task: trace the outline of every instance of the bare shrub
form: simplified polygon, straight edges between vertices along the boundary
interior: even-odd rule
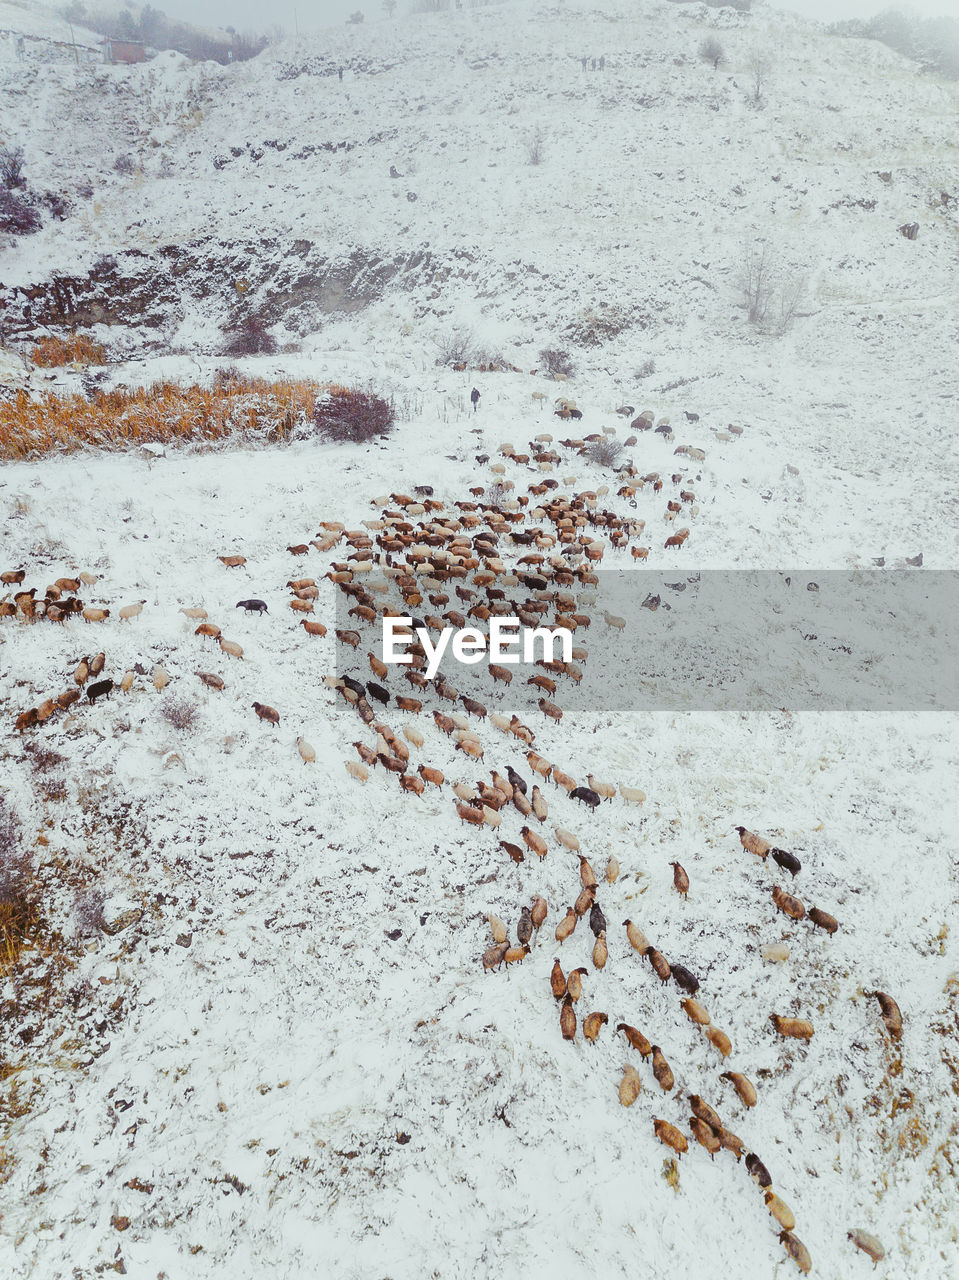
[[[25,746],[25,751],[35,774],[45,773],[62,765],[66,762],[66,757],[36,741],[26,741]]]
[[[638,368],[634,375],[637,380],[643,380],[652,376],[656,371],[656,365],[654,359],[648,359]]]
[[[700,58],[711,63],[714,69],[718,69],[719,64],[726,60],[724,47],[716,37],[708,37],[700,44],[698,52]]]
[[[0,187],[0,231],[6,231],[16,235],[33,234],[41,228],[41,219],[38,211],[29,200],[4,187]]]
[[[547,348],[540,351],[539,356],[539,361],[545,372],[551,376],[559,375],[569,377],[574,375],[575,369],[571,355],[567,350]]]
[[[612,467],[617,463],[623,451],[622,443],[614,439],[608,438],[588,443],[586,450],[586,455],[589,460],[600,465]]]
[[[336,442],[353,443],[363,443],[380,438],[391,431],[395,420],[394,404],[370,392],[356,389],[334,387],[327,398],[318,401],[313,411],[313,422],[319,433]]]
[[[596,307],[587,306],[566,325],[564,332],[569,340],[582,347],[597,347],[614,339],[630,329],[637,323],[638,315],[623,306],[601,302]]]
[[[195,728],[199,712],[198,704],[186,698],[169,698],[164,702],[161,713],[171,726],[180,732],[187,732]]]
[[[546,144],[547,135],[545,130],[541,127],[537,127],[527,135],[525,142],[525,150],[527,163],[531,166],[539,166],[545,158]]]
[[[443,332],[434,339],[437,365],[450,365],[459,364],[470,365],[476,363],[479,347],[474,331],[468,327],[456,325]]]
[[[259,354],[275,354],[277,350],[277,343],[274,337],[270,334],[264,321],[255,314],[247,317],[233,333],[225,349],[225,354],[240,356]]]
[[[24,153],[22,146],[12,146],[8,145],[0,146],[0,183],[9,190],[24,186],[25,182],[22,176]]]
[[[31,853],[21,840],[19,825],[5,800],[0,796],[0,975],[7,973],[16,962],[37,925],[38,909]]]
[[[129,154],[121,154],[116,157],[114,163],[114,168],[117,173],[126,176],[131,176],[135,170],[135,163],[133,157]]]

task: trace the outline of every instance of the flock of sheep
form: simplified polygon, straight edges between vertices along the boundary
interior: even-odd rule
[[[538,894],[519,910],[514,939],[500,917],[487,916],[492,937],[481,958],[485,972],[522,963],[552,913],[556,944],[565,944],[585,917],[593,936],[592,966],[600,974],[611,959],[600,889],[611,895],[621,871],[616,857],[608,857],[601,881],[575,833],[559,822],[577,801],[593,813],[603,803],[643,804],[643,790],[576,774],[534,749],[540,728],[456,688],[447,674],[425,677],[426,652],[411,630],[410,666],[388,666],[376,653],[383,617],[411,617],[414,627],[485,626],[493,616],[515,616],[533,626],[567,628],[579,638],[593,626],[623,627],[624,619],[590,612],[596,602],[596,567],[620,556],[645,559],[645,521],[608,508],[609,489],[576,490],[574,478],[555,479],[568,457],[586,455],[598,437],[557,441],[542,433],[522,453],[505,444],[491,469],[495,481],[454,502],[439,501],[429,485],[372,500],[377,514],[353,530],[334,520],[322,521],[316,535],[286,549],[298,562],[318,558],[324,570],[288,579],[288,607],[311,642],[327,636],[327,626],[313,616],[325,577],[338,595],[337,672],[326,677],[361,724],[346,770],[359,783],[380,768],[415,798],[431,787],[447,793],[459,819],[476,828],[492,827],[511,862],[573,853],[579,863],[578,883],[563,911]],[[786,1251],[804,1273],[812,1266],[808,1249],[794,1233],[795,1215],[774,1190],[768,1169],[699,1094],[689,1093],[689,1131],[710,1157],[729,1149],[759,1184]],[[68,625],[76,615],[93,624],[110,616],[109,608],[84,606],[77,593],[96,582],[94,575],[58,579],[40,597],[39,588],[24,589],[25,569],[3,573],[11,598],[0,603],[0,616]],[[711,1022],[696,976],[681,962],[670,961],[629,917],[623,921],[628,946],[663,984],[674,983],[682,994],[681,1009],[724,1061],[734,1053],[731,1037]],[[138,671],[86,685],[104,670],[104,652],[78,663],[69,689],[17,714],[16,729],[30,732],[78,701],[85,685],[88,702],[131,688]],[[665,501],[665,522],[698,510],[691,484],[702,479],[682,471],[642,474],[629,462],[618,469],[616,497],[635,503],[638,495]],[[577,1016],[588,968],[565,970],[557,957],[549,979],[563,1039],[596,1041],[611,1019],[599,1009]],[[563,721],[563,690],[578,683],[590,652],[577,642],[570,662],[543,659],[528,679],[545,726]],[[625,1019],[615,1024],[664,1094],[684,1094],[659,1043]],[[807,921],[831,934],[841,926],[832,916],[772,884],[774,905],[792,922]],[[756,834],[739,827],[743,849],[794,877],[801,871],[799,859]],[[198,604],[182,608],[199,638],[213,640],[227,657],[242,661],[243,651]],[[464,760],[455,779],[413,752],[427,752],[437,732],[449,737]],[[815,1033],[811,1021],[772,1014],[769,1019],[777,1035],[808,1043]],[[639,1069],[627,1061],[617,1088],[620,1103],[632,1108],[645,1089]],[[686,1133],[665,1119],[650,1116],[656,1137],[679,1156],[689,1151]],[[760,1102],[756,1086],[739,1070],[721,1072],[747,1110]],[[898,1038],[902,1020],[893,997],[876,991],[887,1032]],[[850,1238],[876,1261],[885,1254],[879,1241],[859,1230]],[[254,701],[253,713],[275,728],[282,721],[278,709]],[[684,897],[690,891],[690,875],[674,861],[673,888]],[[227,684],[216,672],[198,670],[197,679],[219,694]],[[248,597],[235,605],[248,613],[268,613],[266,601]],[[316,761],[316,749],[300,735],[297,748],[306,765]],[[141,601],[118,609],[118,618],[132,622],[144,606]],[[677,459],[701,463],[703,451],[680,445]],[[666,548],[682,548],[690,533],[688,526],[666,539]],[[788,953],[781,943],[763,948],[766,960],[782,961]],[[160,693],[170,675],[160,665],[148,673]],[[243,554],[220,556],[227,571],[247,565]],[[635,431],[651,429],[653,417],[644,413],[630,423]],[[576,407],[566,400],[556,413],[573,419]],[[522,493],[510,475],[530,477]],[[500,758],[512,747],[520,753],[505,765]],[[394,727],[385,718],[394,711],[405,718]],[[508,685],[513,671],[490,672]],[[628,949],[616,963],[629,963]]]

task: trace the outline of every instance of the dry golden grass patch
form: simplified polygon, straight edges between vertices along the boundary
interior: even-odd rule
[[[79,394],[60,396],[50,393],[35,398],[22,390],[0,402],[0,458],[7,460],[25,459],[53,452],[69,452],[88,446],[113,449],[150,443],[221,441],[233,436],[286,440],[311,417],[318,398],[326,398],[329,388],[310,381],[271,381],[235,376],[218,380],[214,387],[184,386],[167,382],[140,389],[119,388],[86,396]]]
[[[105,364],[105,348],[86,335],[74,334],[67,338],[63,338],[51,335],[41,338],[33,348],[30,357],[35,365],[42,367],[56,367],[70,364],[101,365]]]

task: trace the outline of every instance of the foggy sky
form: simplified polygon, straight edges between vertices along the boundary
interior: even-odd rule
[[[381,0],[225,0],[153,0],[154,5],[171,17],[206,25],[221,26],[231,25],[240,30],[261,31],[277,23],[292,35],[297,24],[301,33],[344,22],[348,15],[358,9],[363,11],[367,22],[386,20]],[[956,16],[956,0],[905,0],[900,5],[893,0],[767,0],[772,7],[792,10],[806,16],[829,22],[851,17],[867,17],[889,8],[909,9],[924,16]],[[396,21],[411,8],[410,0],[398,0]]]

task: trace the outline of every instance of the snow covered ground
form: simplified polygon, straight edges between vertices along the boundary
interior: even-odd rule
[[[383,718],[423,732],[411,761],[441,768],[448,784],[414,797],[380,767],[361,785],[343,767],[370,732],[322,680],[337,668],[329,585],[315,606],[330,635],[310,638],[288,607],[288,578],[321,575],[345,553],[289,555],[328,521],[376,520],[372,498],[429,483],[446,509],[494,480],[499,447],[569,430],[549,413],[554,394],[575,396],[587,431],[628,430],[614,410],[625,402],[672,419],[674,441],[644,433],[629,453],[668,483],[627,503],[609,470],[575,459],[554,471],[564,494],[609,485],[608,506],[647,521],[650,569],[901,567],[921,550],[925,567],[952,568],[956,550],[954,377],[943,336],[955,332],[956,205],[928,201],[958,191],[954,91],[875,45],[836,41],[788,16],[645,4],[626,11],[503,7],[410,18],[279,46],[243,67],[192,66],[172,55],[135,69],[2,68],[0,95],[38,187],[65,187],[96,171],[96,205],[0,252],[5,290],[84,274],[100,255],[195,241],[211,260],[239,245],[206,299],[187,286],[156,328],[98,329],[131,358],[107,369],[111,382],[209,378],[242,273],[257,306],[275,305],[274,278],[300,236],[334,259],[429,250],[443,269],[329,314],[294,309],[278,332],[302,348],[242,367],[375,386],[395,397],[400,422],[386,443],[72,456],[3,466],[0,569],[24,566],[31,586],[83,571],[99,575],[83,599],[113,612],[102,625],[0,622],[2,723],[70,683],[79,658],[103,649],[108,677],[141,666],[132,689],[6,740],[2,792],[32,845],[54,922],[80,936],[75,966],[44,990],[51,960],[35,955],[2,985],[6,1134],[0,1253],[11,1275],[255,1276],[266,1266],[282,1276],[639,1276],[787,1275],[793,1266],[745,1165],[691,1143],[672,1186],[652,1117],[688,1130],[687,1094],[701,1094],[767,1166],[821,1277],[873,1275],[846,1232],[865,1228],[886,1246],[876,1276],[951,1276],[959,1249],[956,1176],[957,1070],[955,715],[943,712],[637,712],[632,696],[533,721],[536,751],[570,774],[643,789],[646,803],[605,802],[594,815],[547,783],[549,856],[514,865],[497,842],[520,840],[521,814],[506,809],[498,831],[458,820],[448,782],[517,768],[531,781],[523,744],[483,725],[484,762],[468,761],[424,714]],[[781,339],[753,331],[735,305],[742,240],[762,235],[811,280],[805,313]],[[527,370],[545,345],[570,346],[581,371],[566,387],[521,374],[435,369],[432,340],[458,321]],[[553,838],[554,824],[574,832],[600,877],[611,854],[623,872],[598,895],[609,924],[609,963],[595,971],[586,919],[559,950],[552,933],[580,889],[577,859]],[[701,979],[700,998],[734,1045],[725,1062],[625,940],[625,918]],[[490,910],[514,927],[535,893],[550,912],[528,958],[503,972],[482,973]],[[596,1044],[563,1041],[548,979],[553,960],[587,970],[577,1011],[610,1015]],[[665,499],[685,484],[699,506],[679,561],[665,551]],[[741,849],[736,824],[759,831],[803,860],[797,881]],[[614,1026],[634,1024],[662,1049],[677,1078],[668,1095]],[[775,911],[774,882],[841,921],[834,937]],[[221,653],[180,610],[197,605],[244,649],[242,661]],[[747,106],[749,54],[773,55],[764,111]],[[628,316],[627,328],[598,347],[579,340],[601,310]],[[715,74],[694,56],[701,37],[717,27],[731,60]],[[893,993],[905,1016],[899,1043],[886,1035],[872,989]],[[812,1020],[810,1045],[778,1039],[771,1012]],[[615,1093],[627,1061],[639,1069],[643,1092],[627,1111]],[[747,1110],[720,1074],[729,1068],[755,1082],[760,1102]],[[310,59],[348,65],[346,75],[278,75]],[[114,173],[104,137],[143,166],[131,180]],[[548,131],[544,164],[527,165],[525,139],[540,124]],[[115,935],[88,928],[100,892],[107,924],[136,913]],[[192,727],[178,729],[163,712],[176,701],[197,707]],[[26,744],[36,740],[65,758],[45,773]],[[505,462],[519,494],[544,476]],[[693,882],[685,902],[671,886],[675,859]],[[247,618],[235,601],[260,596],[271,612]],[[280,711],[277,730],[255,717],[255,699]],[[607,70],[581,72],[579,56],[606,53]],[[602,665],[600,620],[582,638]],[[787,944],[785,964],[764,962],[763,945]],[[222,693],[200,684],[197,669],[222,675]],[[704,449],[702,462],[673,454],[677,443]],[[140,617],[120,622],[118,607],[143,600]],[[150,682],[155,663],[171,674],[162,694]],[[315,747],[316,764],[303,765],[296,737]],[[60,125],[68,100],[77,125],[67,140]],[[916,242],[895,228],[920,220]]]

